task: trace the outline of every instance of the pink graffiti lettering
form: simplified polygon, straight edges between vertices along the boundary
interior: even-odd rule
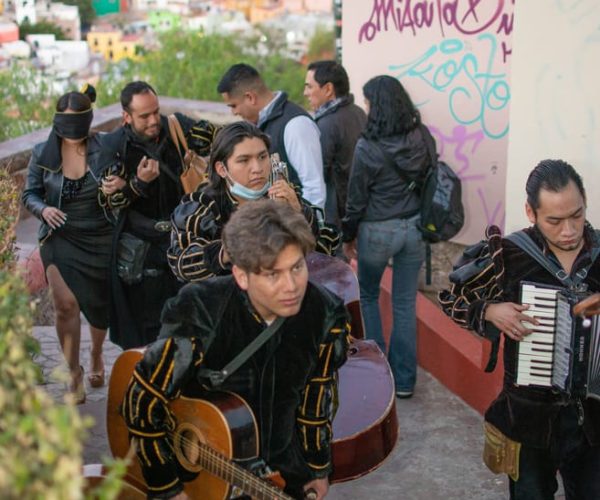
[[[474,173],[471,167],[471,156],[476,154],[478,149],[485,137],[483,130],[479,130],[472,132],[468,132],[466,127],[462,125],[457,125],[453,129],[450,135],[446,135],[439,129],[431,125],[429,129],[436,140],[438,153],[450,163],[453,168],[462,181],[480,181],[485,180],[486,175]]]
[[[465,35],[477,34],[485,31],[492,26],[496,26],[496,33],[511,34],[513,25],[513,15],[512,11],[514,0],[507,7],[511,11],[505,12],[505,0],[498,0],[494,3],[490,0],[413,0],[373,0],[372,8],[369,20],[362,24],[358,34],[358,42],[371,41],[382,31],[389,31],[390,27],[401,34],[408,29],[413,35],[417,35],[417,30],[423,28],[431,28],[436,19],[441,33],[445,37],[445,30],[450,27]]]
[[[498,201],[493,208],[488,206],[488,202],[485,196],[483,189],[479,188],[477,190],[477,194],[479,198],[485,215],[486,221],[486,225],[496,225],[502,229],[503,231],[505,222],[505,214],[504,205],[503,201]]]

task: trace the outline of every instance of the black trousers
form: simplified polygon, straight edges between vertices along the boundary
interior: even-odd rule
[[[519,480],[515,482],[509,479],[510,500],[554,500],[554,495],[559,486],[556,477],[557,470],[561,475],[565,491],[565,500],[600,500],[600,446],[590,446],[578,421],[577,407],[573,404],[563,408],[559,414],[556,427],[553,431],[550,449],[538,449],[522,445],[519,460]]]

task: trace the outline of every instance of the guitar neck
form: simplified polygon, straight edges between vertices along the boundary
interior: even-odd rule
[[[233,486],[238,488],[254,499],[261,500],[293,500],[293,498],[285,493],[280,489],[270,484],[266,481],[256,476],[237,464],[229,460],[205,444],[201,443],[199,451],[198,464],[202,466],[205,470]]]

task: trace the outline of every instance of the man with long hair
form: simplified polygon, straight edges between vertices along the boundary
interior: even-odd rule
[[[172,217],[173,225],[168,257],[171,269],[180,281],[195,282],[217,275],[230,274],[231,263],[222,243],[222,230],[238,206],[269,197],[288,204],[305,217],[316,239],[316,251],[330,255],[337,247],[339,240],[338,232],[332,228],[319,222],[317,209],[301,198],[286,179],[271,179],[271,163],[268,152],[270,141],[268,136],[256,126],[248,122],[238,121],[223,127],[216,136],[211,152],[209,167],[209,183],[182,198]]]

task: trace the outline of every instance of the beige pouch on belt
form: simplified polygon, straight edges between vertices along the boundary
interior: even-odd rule
[[[485,440],[483,454],[483,460],[486,465],[492,472],[497,474],[504,473],[508,474],[513,481],[518,481],[519,475],[519,459],[521,444],[508,438],[494,426],[487,422],[484,422],[484,430]]]

